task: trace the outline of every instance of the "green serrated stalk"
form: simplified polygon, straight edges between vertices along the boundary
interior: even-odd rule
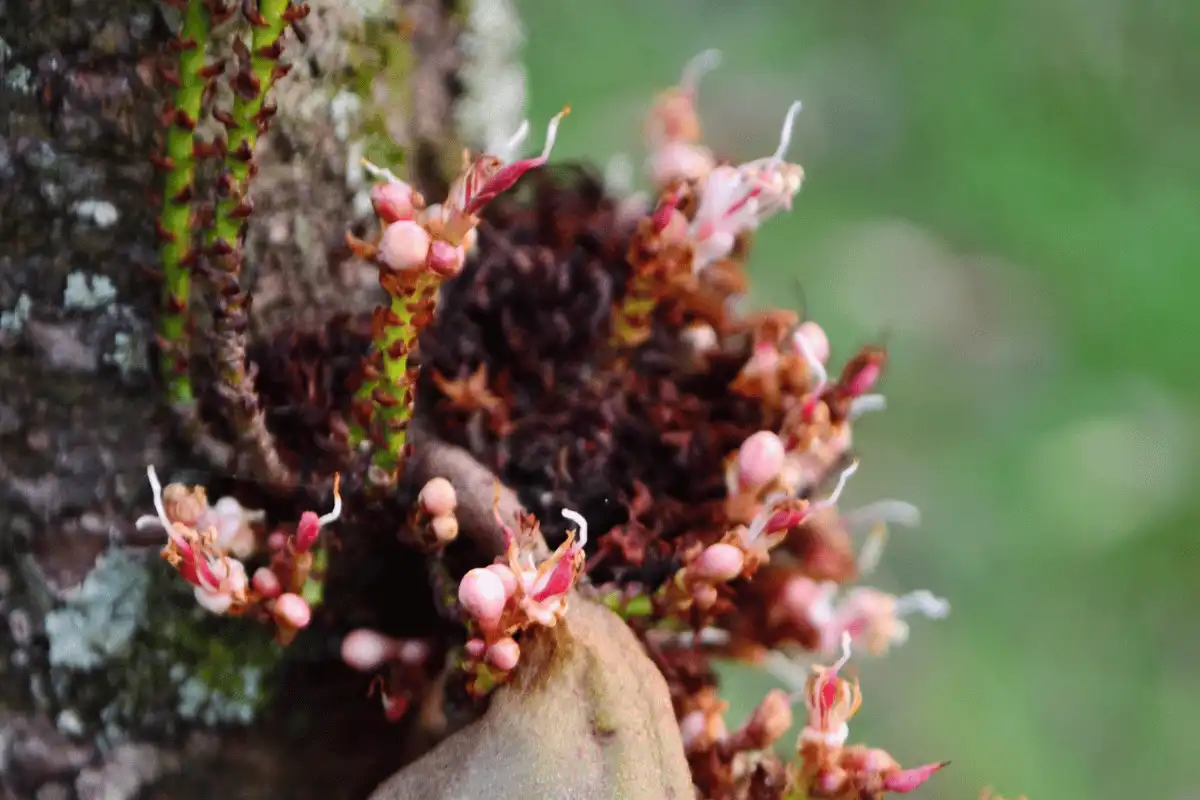
[[[188,363],[191,335],[189,308],[191,288],[190,259],[192,255],[192,199],[196,172],[195,127],[201,112],[206,80],[202,73],[210,30],[209,16],[202,0],[189,0],[183,15],[181,27],[176,44],[179,49],[177,75],[179,84],[173,100],[173,117],[165,133],[163,166],[166,170],[162,204],[158,222],[161,241],[160,256],[163,272],[162,310],[159,319],[159,335],[162,343],[161,370],[170,402],[174,405],[187,405],[195,401]]]
[[[218,240],[224,240],[236,249],[240,248],[240,234],[244,219],[239,213],[239,207],[246,197],[253,169],[253,155],[259,136],[259,118],[265,103],[267,94],[274,82],[278,56],[271,53],[278,44],[287,23],[283,17],[290,0],[262,0],[259,10],[264,24],[252,26],[249,72],[254,82],[252,94],[244,94],[236,89],[236,78],[233,106],[231,110],[232,124],[228,128],[224,166],[228,180],[228,191],[217,203],[214,216],[214,224],[209,234],[210,245]]]
[[[234,101],[228,116],[220,118],[227,130],[222,174],[218,183],[218,198],[213,215],[213,224],[207,236],[207,252],[223,275],[218,278],[219,306],[213,320],[218,377],[232,396],[226,410],[243,450],[260,479],[281,486],[293,485],[295,477],[282,461],[260,406],[246,358],[248,296],[240,284],[244,255],[244,230],[251,207],[247,193],[256,171],[254,155],[260,132],[265,128],[272,110],[265,108],[267,94],[282,71],[279,66],[281,36],[288,25],[286,14],[290,0],[260,0],[256,13],[251,6],[242,6],[246,14],[252,14],[249,52],[240,53],[238,68],[231,81]]]
[[[356,446],[369,436],[375,446],[371,465],[377,469],[376,482],[389,485],[397,481],[406,454],[408,427],[412,417],[417,371],[409,360],[416,348],[420,331],[432,320],[440,277],[428,272],[395,272],[381,265],[381,284],[389,296],[389,304],[377,309],[372,322],[373,349],[367,360],[368,373],[356,397],[358,424],[351,431],[351,445]]]

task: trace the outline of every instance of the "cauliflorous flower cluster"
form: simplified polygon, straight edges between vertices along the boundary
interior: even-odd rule
[[[702,77],[720,62],[707,50],[687,65],[679,84],[656,98],[646,123],[647,169],[657,198],[643,204],[608,196],[583,170],[567,176],[539,169],[548,160],[565,109],[548,123],[543,152],[534,158],[513,160],[529,131],[526,123],[498,154],[468,155],[443,202],[430,205],[415,187],[373,164],[371,200],[381,225],[378,241],[348,240],[355,255],[378,266],[388,303],[373,312],[361,372],[342,396],[328,387],[328,449],[351,477],[347,491],[355,552],[384,583],[417,558],[431,585],[440,620],[408,629],[385,614],[375,593],[331,624],[349,630],[339,656],[349,669],[374,675],[385,717],[401,719],[428,690],[477,700],[521,673],[538,656],[537,638],[568,618],[572,603],[600,601],[624,617],[666,679],[697,795],[714,800],[872,800],[925,782],[945,764],[903,769],[884,750],[848,744],[849,722],[862,703],[858,684],[841,676],[852,655],[880,655],[907,640],[909,618],[949,613],[948,603],[925,589],[898,595],[864,584],[879,561],[889,524],[915,526],[916,508],[891,499],[844,512],[839,507],[850,477],[860,468],[851,428],[867,412],[886,407],[877,389],[887,362],[883,348],[863,346],[839,370],[830,366],[835,350],[820,323],[787,310],[740,314],[736,302],[747,284],[742,272],[755,230],[790,207],[804,180],[803,168],[786,160],[801,103],[793,103],[784,116],[778,147],[768,156],[736,164],[718,157],[702,143],[697,91]],[[336,474],[333,510],[302,513],[293,533],[265,531],[263,513],[245,508],[230,496],[210,505],[202,487],[162,486],[148,469],[157,514],[137,523],[159,526],[168,538],[161,554],[193,589],[197,603],[217,615],[248,615],[272,624],[280,644],[290,643],[321,601],[325,554],[320,533],[343,512]],[[791,685],[764,697],[742,726],[728,730],[712,661],[737,658],[763,664]],[[344,386],[343,376],[326,363],[305,366],[306,397],[320,394],[312,387]],[[772,748],[792,726],[794,705],[807,710],[794,759],[780,760]],[[553,529],[560,511],[570,529],[545,535],[536,514],[502,499],[502,481],[520,493]],[[421,383],[421,438],[407,437],[418,392],[417,344],[428,379]],[[442,458],[408,460],[414,447],[462,451]],[[399,484],[406,462],[415,465],[410,483]],[[490,515],[486,487],[496,486]]]
[[[245,563],[258,551],[259,533],[253,528],[265,518],[262,512],[244,509],[234,497],[223,497],[210,507],[204,487],[173,483],[163,488],[152,465],[146,471],[153,493],[156,515],[140,517],[135,524],[140,529],[161,527],[168,539],[160,555],[193,587],[197,604],[214,614],[236,616],[252,615],[272,623],[279,643],[288,644],[300,630],[310,625],[313,610],[306,590],[313,574],[314,554],[322,528],[341,517],[342,502],[335,477],[333,510],[322,516],[310,511],[303,512],[292,536],[278,531],[265,538],[271,554],[269,565],[257,568],[251,577]]]
[[[561,514],[578,526],[550,556],[538,563],[532,551],[519,543],[540,540],[539,523],[530,515],[523,515],[517,522],[521,533],[516,532],[495,514],[507,542],[506,554],[488,566],[467,571],[459,585],[457,599],[467,617],[472,634],[465,646],[468,668],[476,671],[477,679],[472,685],[474,691],[484,691],[517,666],[521,653],[516,635],[535,625],[553,627],[566,613],[569,596],[584,567],[584,549],[588,539],[587,521],[576,512],[565,508]]]

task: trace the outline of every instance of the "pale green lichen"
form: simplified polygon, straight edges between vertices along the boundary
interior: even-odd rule
[[[69,273],[63,295],[63,307],[69,310],[94,310],[108,305],[117,297],[117,291],[111,280],[102,275],[89,275],[80,271]]]
[[[191,587],[157,563],[114,547],[101,556],[81,584],[60,594],[43,619],[51,670],[47,681],[33,674],[30,689],[38,705],[71,710],[62,721],[73,729],[97,730],[115,739],[146,728],[173,728],[182,722],[205,725],[243,725],[252,722],[271,697],[272,679],[284,653],[263,627],[248,620],[213,616],[196,605]]]
[[[52,666],[91,671],[116,657],[127,654],[143,615],[149,578],[145,564],[120,549],[112,548],[98,559],[95,566],[80,585],[68,591],[62,605],[46,614],[44,625],[49,645],[49,659]]]
[[[12,334],[19,334],[28,320],[32,306],[32,302],[28,295],[22,293],[18,298],[13,309],[8,311],[0,312],[0,331]]]
[[[123,377],[127,379],[139,374],[149,372],[150,362],[148,354],[148,344],[144,337],[123,331],[119,331],[114,334],[112,350],[104,354],[104,361],[117,369]]]

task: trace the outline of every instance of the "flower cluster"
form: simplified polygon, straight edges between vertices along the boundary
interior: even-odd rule
[[[490,565],[468,571],[459,584],[457,599],[468,619],[472,634],[466,645],[467,664],[478,676],[472,686],[475,691],[484,691],[517,666],[521,652],[515,635],[533,626],[553,627],[566,613],[569,595],[584,567],[584,547],[587,542],[587,521],[573,510],[563,509],[563,515],[579,527],[547,558],[536,564],[534,553],[520,544],[540,540],[539,523],[529,514],[517,520],[520,533],[514,531],[497,516],[497,522],[504,532],[507,548],[506,554]]]
[[[416,371],[409,358],[416,348],[418,335],[432,320],[437,290],[444,280],[458,276],[477,241],[477,229],[483,209],[524,175],[547,162],[557,136],[558,124],[569,111],[566,107],[548,123],[544,148],[539,157],[511,160],[528,135],[529,124],[524,122],[506,146],[506,153],[474,156],[465,151],[462,171],[453,182],[444,201],[429,205],[416,189],[387,170],[365,163],[369,172],[381,181],[371,191],[371,201],[383,227],[378,243],[371,244],[347,234],[347,243],[356,254],[379,268],[379,283],[389,297],[388,305],[378,307],[372,321],[373,351],[366,361],[353,415],[356,427],[351,433],[352,446],[369,439],[376,447],[371,478],[377,486],[395,485],[406,453],[407,428],[412,416]]]
[[[321,517],[310,511],[303,512],[292,536],[277,530],[265,539],[271,554],[269,564],[249,574],[246,563],[259,549],[259,532],[255,529],[263,519],[263,512],[244,509],[233,497],[223,497],[210,507],[204,488],[173,483],[163,488],[152,465],[146,472],[152,489],[156,514],[136,520],[138,529],[162,528],[168,539],[160,555],[193,587],[197,604],[214,614],[235,616],[252,615],[273,623],[278,642],[288,645],[299,631],[309,625],[313,614],[307,585],[314,576],[314,554],[322,528],[340,517],[342,505],[336,478],[334,484],[334,509]]]
[[[565,110],[548,123],[544,151],[535,158],[514,158],[529,131],[526,123],[497,154],[464,155],[463,168],[441,203],[429,204],[416,187],[369,163],[372,204],[382,226],[376,241],[347,237],[353,254],[376,265],[387,300],[349,350],[305,367],[305,381],[264,380],[282,407],[294,382],[321,398],[336,462],[357,471],[347,488],[354,540],[336,574],[425,588],[424,582],[393,580],[418,558],[434,589],[429,607],[462,625],[408,625],[382,612],[378,593],[345,581],[350,600],[321,616],[348,631],[339,651],[344,666],[373,675],[387,720],[399,720],[426,691],[482,697],[539,661],[538,637],[567,619],[568,604],[600,600],[624,617],[666,679],[696,791],[703,798],[873,798],[918,787],[945,764],[903,769],[884,750],[848,744],[848,723],[862,702],[858,686],[840,675],[852,654],[880,655],[908,639],[910,616],[945,617],[949,604],[926,590],[896,595],[863,583],[879,561],[889,524],[914,526],[920,515],[907,503],[888,499],[843,513],[840,499],[861,462],[851,432],[863,414],[886,406],[877,389],[888,359],[883,348],[866,345],[836,369],[830,339],[818,322],[779,308],[741,315],[734,302],[747,288],[742,270],[756,229],[791,206],[805,175],[787,156],[801,103],[788,107],[774,154],[736,164],[719,158],[703,143],[696,98],[701,77],[718,65],[718,52],[706,51],[686,66],[678,86],[658,96],[645,124],[654,203],[613,198],[585,171],[544,170]],[[294,532],[263,533],[263,515],[225,497],[210,506],[202,488],[160,484],[149,469],[157,515],[138,521],[165,529],[165,557],[212,613],[251,616],[270,623],[285,645],[310,622],[323,587],[322,530],[342,514],[336,475],[331,513],[302,512]],[[711,662],[728,656],[762,664],[791,685],[767,694],[742,725],[730,731]],[[421,448],[456,450],[454,457],[412,456],[408,432],[416,396],[418,335],[422,335]],[[773,755],[801,700],[807,713],[793,760]],[[351,387],[331,363],[355,363],[371,347]],[[519,490],[531,511],[502,499],[501,482]],[[572,530],[541,530],[560,511]],[[521,180],[521,190],[492,203]]]
[[[905,770],[886,752],[877,748],[845,744],[849,734],[848,722],[860,708],[862,697],[857,681],[851,683],[837,674],[850,658],[850,633],[842,635],[842,655],[831,667],[814,666],[804,689],[804,703],[808,710],[807,722],[800,735],[798,746],[798,783],[812,800],[857,800],[880,797],[887,792],[903,793],[917,789],[948,762],[939,762]]]
[[[640,222],[627,256],[634,273],[622,302],[614,311],[613,341],[620,346],[637,346],[647,339],[653,313],[664,299],[679,300],[687,310],[721,320],[724,315],[724,299],[745,286],[740,270],[749,235],[779,211],[788,210],[803,181],[803,168],[786,160],[800,103],[795,101],[786,113],[777,150],[770,156],[736,165],[718,162],[709,149],[700,143],[701,131],[696,102],[699,78],[719,63],[720,53],[709,49],[686,65],[679,85],[660,94],[647,118],[646,139],[651,153],[646,166],[660,196],[654,212]]]
[[[442,477],[436,477],[427,482],[418,494],[416,514],[410,527],[417,535],[418,543],[431,552],[439,552],[457,538],[459,531],[459,524],[454,512],[457,506],[457,494],[450,481]]]

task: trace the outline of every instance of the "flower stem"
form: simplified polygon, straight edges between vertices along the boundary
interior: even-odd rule
[[[183,14],[181,29],[174,45],[178,51],[177,84],[165,137],[163,157],[156,162],[165,172],[162,205],[157,225],[163,274],[162,306],[159,318],[159,336],[162,349],[160,367],[170,403],[174,405],[189,405],[195,401],[188,363],[191,332],[189,305],[191,289],[191,272],[196,256],[192,243],[193,220],[192,215],[196,161],[194,132],[201,110],[207,79],[204,70],[205,51],[210,31],[210,19],[203,0],[189,0]]]
[[[283,487],[294,484],[294,476],[282,461],[257,399],[253,370],[248,368],[246,353],[246,332],[248,328],[248,295],[241,285],[246,221],[252,210],[248,188],[258,169],[253,157],[259,136],[265,129],[275,109],[266,103],[267,94],[274,82],[288,71],[278,63],[282,50],[281,36],[288,23],[289,0],[260,0],[257,10],[245,3],[242,7],[252,28],[250,48],[239,38],[233,47],[239,64],[231,82],[235,99],[229,113],[215,114],[227,130],[223,171],[217,185],[218,197],[207,242],[220,300],[214,319],[218,373],[227,403],[227,413],[238,437],[241,450],[249,456],[249,466],[260,478]]]
[[[432,321],[437,294],[442,278],[432,273],[423,271],[395,271],[381,265],[381,284],[389,296],[389,304],[376,309],[372,322],[374,347],[368,359],[363,383],[357,394],[355,406],[355,421],[359,424],[352,431],[352,444],[357,444],[369,436],[375,446],[371,464],[377,469],[372,482],[390,486],[397,480],[407,454],[408,428],[411,421],[418,368],[409,360],[416,348],[420,332]]]

